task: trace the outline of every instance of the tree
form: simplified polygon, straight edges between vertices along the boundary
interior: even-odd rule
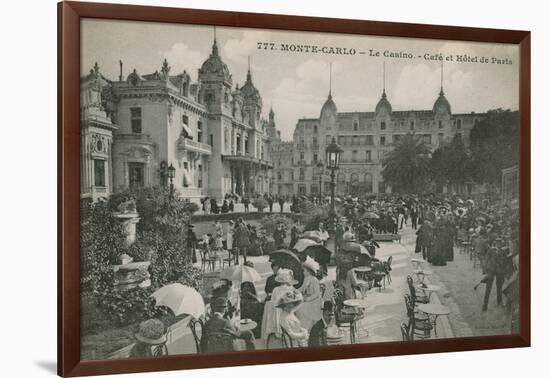
[[[408,133],[404,136],[394,143],[394,149],[387,154],[382,163],[383,166],[382,175],[386,183],[391,185],[395,192],[417,192],[422,191],[428,179],[430,168],[430,151],[429,147],[425,145],[421,138],[413,134]]]
[[[469,170],[470,166],[469,158],[462,137],[456,133],[451,143],[442,146],[435,150],[430,161],[430,173],[432,178],[437,184],[441,185],[458,186],[463,184],[469,180],[470,176]]]
[[[473,127],[470,134],[471,165],[471,169],[474,180],[480,183],[485,183],[495,186],[500,182],[502,169],[518,164],[519,160],[519,112],[500,109],[496,109],[488,112],[486,117]]]

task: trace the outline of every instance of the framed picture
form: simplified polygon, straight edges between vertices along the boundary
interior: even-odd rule
[[[530,32],[520,31],[106,4],[62,2],[59,6],[59,130],[59,279],[58,372],[61,376],[92,375],[517,347],[530,346]]]

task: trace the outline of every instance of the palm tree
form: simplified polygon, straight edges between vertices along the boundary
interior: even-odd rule
[[[387,154],[382,163],[383,166],[382,175],[386,183],[391,185],[395,192],[418,192],[422,190],[427,181],[430,167],[430,157],[431,151],[421,138],[413,134],[408,133],[392,144],[395,148]]]

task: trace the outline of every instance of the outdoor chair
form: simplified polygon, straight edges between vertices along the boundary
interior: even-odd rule
[[[206,341],[207,347],[207,352],[211,353],[222,352],[228,352],[235,351],[234,340],[234,336],[226,333],[210,333],[206,335],[207,343]]]
[[[404,297],[408,319],[409,320],[407,328],[408,328],[408,333],[411,341],[414,340],[415,335],[419,338],[427,338],[431,337],[431,331],[433,327],[428,317],[424,318],[420,318],[414,309],[414,305],[409,295],[405,295]]]
[[[234,263],[234,258],[232,250],[227,250],[228,253],[226,257],[222,257],[222,269],[225,268],[226,262],[230,268],[232,264],[233,261]]]
[[[204,342],[202,337],[204,333],[204,323],[202,319],[194,319],[194,318],[189,321],[189,328],[190,328],[194,338],[197,353],[200,353],[206,350],[206,338]]]
[[[424,304],[430,303],[429,302],[429,297],[425,295],[422,295],[418,296],[416,292],[416,289],[414,285],[413,280],[411,276],[407,276],[406,280],[410,291],[410,295],[411,301],[414,306],[419,303]]]
[[[206,256],[207,264],[213,273],[216,269],[216,263],[221,260],[220,259],[216,252],[210,249],[207,249],[205,254]]]
[[[288,333],[284,327],[281,327],[282,333],[282,337],[283,347],[286,348],[293,348],[293,342],[291,337]]]
[[[410,338],[408,326],[406,323],[402,323],[400,327],[402,336],[402,340],[405,341],[410,341]]]
[[[204,272],[206,271],[207,261],[207,256],[206,249],[201,246],[202,247],[198,248],[201,261],[201,266],[200,268],[202,272]]]

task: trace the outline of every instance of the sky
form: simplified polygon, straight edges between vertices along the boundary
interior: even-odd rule
[[[330,80],[332,95],[339,112],[373,111],[384,87],[393,110],[431,110],[440,90],[442,73],[444,91],[454,113],[484,112],[496,108],[517,110],[519,106],[519,58],[517,46],[513,45],[366,36],[328,33],[283,31],[260,29],[217,27],[215,33],[221,57],[228,66],[233,78],[233,86],[244,84],[250,56],[250,67],[254,84],[259,90],[263,99],[263,115],[266,119],[271,106],[274,110],[276,123],[284,140],[291,140],[297,120],[301,118],[317,118],[328,94]],[[103,75],[114,80],[119,76],[119,60],[123,60],[123,70],[125,76],[135,68],[140,75],[160,70],[163,59],[167,58],[173,76],[186,70],[190,74],[193,81],[197,81],[197,71],[210,54],[214,36],[214,28],[209,26],[89,19],[83,19],[81,27],[81,73],[86,75],[97,61]],[[325,47],[324,53],[283,51],[283,44]],[[457,61],[457,56],[466,56],[478,60],[471,62]],[[347,49],[348,54],[337,54],[336,48]],[[267,49],[258,47],[258,42],[266,42]],[[491,59],[495,58],[510,64],[498,64]],[[443,61],[434,58],[439,54],[443,55]],[[482,57],[489,59],[487,63],[481,62]]]

